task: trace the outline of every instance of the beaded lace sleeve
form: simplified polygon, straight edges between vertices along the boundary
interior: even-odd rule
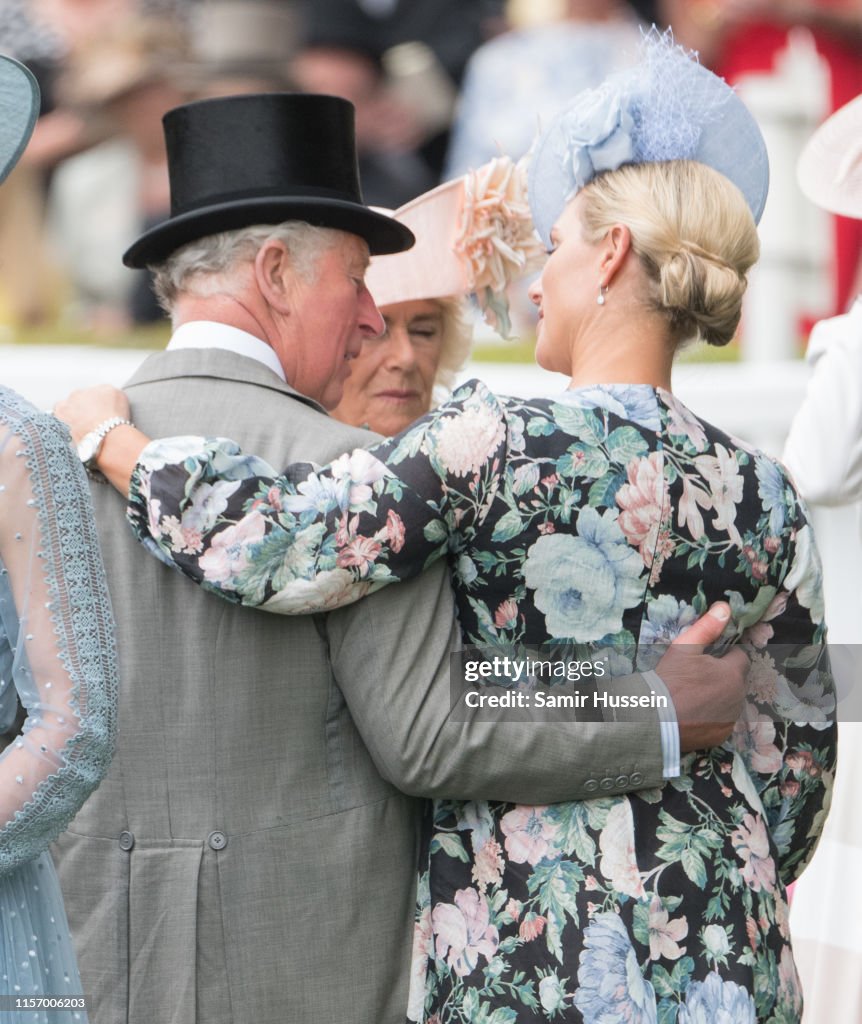
[[[70,446],[68,432],[53,417],[40,413],[15,394],[0,388],[0,667],[3,671],[0,691],[14,686],[28,715],[23,730],[0,755],[0,874],[39,855],[61,833],[107,771],[115,736],[117,671],[112,616],[85,475]]]

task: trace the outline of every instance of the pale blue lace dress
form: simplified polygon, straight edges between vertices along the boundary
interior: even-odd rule
[[[20,735],[6,736],[7,745],[0,756],[0,1024],[69,1024],[87,1021],[86,1011],[73,1004],[83,993],[56,875],[48,849],[103,777],[111,757],[116,721],[116,661],[111,612],[84,472],[72,451],[67,430],[52,417],[39,412],[14,393],[0,387],[0,730],[8,731],[15,717],[18,697],[28,716]],[[67,1001],[62,1008],[17,1009],[23,1000]]]

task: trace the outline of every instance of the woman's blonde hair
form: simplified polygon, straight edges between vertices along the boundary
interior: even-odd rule
[[[753,217],[740,190],[727,178],[704,164],[683,160],[625,166],[597,177],[581,191],[583,233],[587,242],[599,242],[615,224],[625,224],[631,232],[633,248],[645,268],[650,285],[649,303],[653,309],[667,316],[676,341],[697,337],[713,345],[725,345],[733,338],[739,323],[748,272],[759,256],[759,242]]]

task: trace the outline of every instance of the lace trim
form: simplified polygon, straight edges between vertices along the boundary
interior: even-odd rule
[[[30,800],[0,830],[0,873],[38,856],[65,828],[107,772],[113,750],[117,721],[117,658],[110,601],[84,470],[71,451],[68,432],[55,418],[40,412],[15,394],[0,388],[0,425],[12,431],[27,459],[42,539],[39,554],[43,563],[42,572],[52,606],[50,610],[60,659],[72,682],[71,703],[80,727],[59,751],[64,765],[37,786]],[[49,519],[47,501],[55,510]]]

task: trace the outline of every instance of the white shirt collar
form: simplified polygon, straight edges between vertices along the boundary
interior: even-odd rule
[[[274,351],[267,343],[245,331],[223,323],[211,321],[194,321],[183,324],[175,330],[167,346],[167,350],[192,349],[223,349],[256,360],[267,367],[286,383],[285,373]]]

